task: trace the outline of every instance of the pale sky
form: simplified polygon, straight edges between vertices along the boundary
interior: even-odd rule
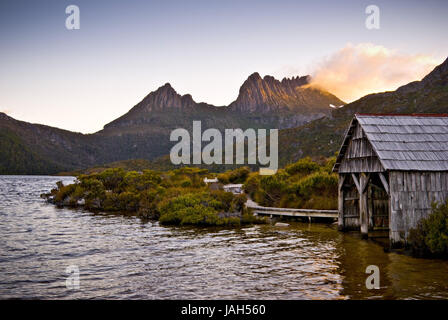
[[[107,123],[125,113],[146,95],[168,82],[181,94],[191,93],[195,101],[225,106],[237,97],[239,87],[250,74],[256,71],[263,75],[269,74],[277,77],[312,74],[333,93],[349,102],[367,93],[385,90],[395,90],[397,86],[420,78],[448,56],[448,42],[446,38],[448,1],[223,1],[70,1],[56,0],[39,1],[1,0],[0,8],[0,110],[17,119],[87,133],[97,132]],[[370,30],[365,27],[366,6],[376,4],[380,10],[380,30]],[[80,30],[67,30],[65,7],[76,4],[80,10]]]

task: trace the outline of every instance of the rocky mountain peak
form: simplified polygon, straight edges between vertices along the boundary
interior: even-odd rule
[[[290,78],[286,78],[286,77],[281,80],[281,82],[283,85],[296,86],[301,86],[306,85],[311,83],[311,76],[309,75],[308,75],[300,77],[298,76]]]
[[[262,79],[259,73],[257,72],[252,73],[247,79],[246,82],[256,82],[262,80]]]
[[[262,77],[256,72],[249,76],[240,88],[239,94],[237,98],[230,106],[235,110],[243,112],[260,113],[286,111],[302,112],[306,110],[322,114],[322,112],[329,112],[329,104],[339,103],[344,104],[341,100],[334,96],[325,92],[314,89],[309,89],[305,86],[311,82],[311,76],[284,78],[280,81],[269,75]]]
[[[194,105],[195,103],[191,95],[187,94],[182,96],[176,92],[176,90],[169,84],[171,83],[167,83],[156,90],[147,95],[136,107],[138,109],[145,112],[158,111],[173,109],[179,109],[188,108]]]
[[[194,107],[196,103],[190,94],[186,94],[182,96],[176,92],[176,90],[172,87],[170,83],[165,83],[165,84],[149,94],[140,102],[131,109],[127,113],[113,121],[105,125],[104,128],[109,128],[131,126],[151,118],[151,115],[165,113],[168,115],[174,110],[179,111],[184,110],[188,110]]]
[[[165,83],[165,84],[149,94],[147,97],[151,95],[175,95],[177,94],[176,90],[172,87],[170,83]]]

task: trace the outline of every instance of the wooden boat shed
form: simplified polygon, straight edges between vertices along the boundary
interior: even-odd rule
[[[360,230],[363,237],[379,235],[388,235],[391,245],[398,246],[405,243],[410,229],[416,226],[420,219],[430,214],[432,202],[444,202],[448,197],[448,114],[425,114],[399,115],[375,114],[355,114],[346,133],[333,170],[339,174],[339,189],[338,226],[340,230]]]

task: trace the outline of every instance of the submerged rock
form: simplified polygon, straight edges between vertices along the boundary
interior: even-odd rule
[[[291,225],[287,223],[286,223],[278,222],[273,226],[278,227],[287,227]]]

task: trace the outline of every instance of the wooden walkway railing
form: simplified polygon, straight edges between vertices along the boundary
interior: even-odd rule
[[[328,210],[306,209],[279,208],[271,207],[266,207],[260,206],[252,200],[248,200],[246,203],[246,207],[252,209],[253,213],[259,215],[285,216],[298,217],[305,217],[314,218],[312,217],[321,218],[338,218],[338,210]]]

